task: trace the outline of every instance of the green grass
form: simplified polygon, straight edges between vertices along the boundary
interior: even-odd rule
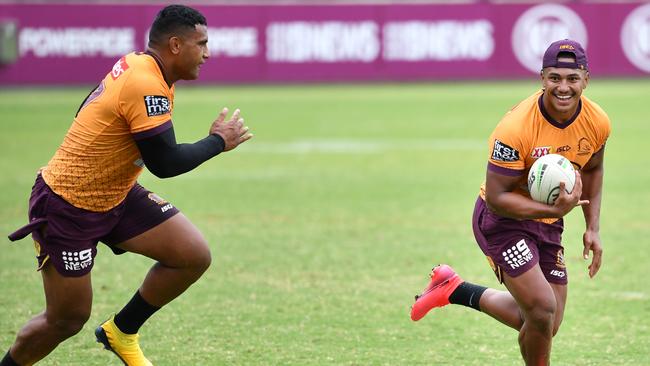
[[[240,107],[255,139],[236,150],[213,159],[189,174],[162,181],[145,172],[139,182],[177,205],[206,235],[213,251],[213,265],[199,282],[153,317],[141,330],[143,348],[156,365],[521,365],[516,332],[475,311],[457,307],[441,308],[415,324],[408,315],[413,296],[427,284],[429,268],[440,262],[450,263],[467,279],[500,289],[471,234],[471,211],[485,171],[488,135],[505,111],[539,87],[531,82],[297,86],[257,86],[200,88],[178,86],[174,117],[177,139],[191,142],[204,136],[221,106]],[[569,297],[564,323],[554,342],[553,362],[560,365],[639,365],[647,363],[650,346],[650,293],[646,281],[650,259],[648,218],[650,172],[645,148],[650,131],[647,103],[650,98],[650,80],[593,80],[586,94],[603,106],[612,120],[613,132],[607,147],[601,234],[605,248],[604,265],[596,278],[590,280],[581,256],[583,223],[579,211],[570,213],[564,238],[570,277]],[[73,89],[13,89],[0,91],[0,171],[0,230],[6,234],[26,222],[27,200],[37,167],[45,165],[60,142],[87,88]],[[81,333],[61,345],[42,365],[118,365],[117,359],[94,343],[93,327],[129,300],[152,261],[135,255],[114,256],[101,244],[93,274],[95,296],[92,318]],[[43,292],[29,239],[12,245],[3,238],[0,260],[0,354],[8,348],[21,325],[44,308]]]

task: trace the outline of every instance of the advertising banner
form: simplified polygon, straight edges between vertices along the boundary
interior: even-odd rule
[[[202,68],[199,82],[216,83],[343,82],[356,81],[416,81],[469,79],[526,78],[539,72],[543,50],[554,40],[572,38],[582,43],[588,53],[591,74],[600,77],[627,77],[650,76],[650,3],[497,4],[480,2],[471,4],[257,5],[196,5],[208,20],[210,59]],[[149,26],[160,9],[160,5],[0,4],[0,85],[31,85],[97,83],[121,56],[132,51],[145,51]]]

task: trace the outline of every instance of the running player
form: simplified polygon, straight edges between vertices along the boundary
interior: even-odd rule
[[[96,329],[97,341],[113,352],[127,365],[152,365],[139,347],[138,330],[151,315],[182,293],[206,271],[212,261],[208,244],[197,228],[170,203],[139,185],[136,181],[144,166],[158,177],[171,177],[187,172],[220,153],[231,150],[252,137],[237,110],[227,119],[228,110],[224,108],[210,127],[207,137],[192,144],[177,144],[171,118],[174,102],[174,83],[179,80],[192,80],[198,77],[201,65],[209,58],[206,19],[197,10],[181,5],[170,5],[159,12],[150,30],[147,52],[129,54],[119,59],[103,80],[83,101],[63,142],[50,161],[37,175],[29,203],[29,224],[10,235],[10,240],[17,240],[31,233],[38,253],[38,268],[42,274],[46,304],[44,311],[29,321],[21,330],[0,365],[30,365],[44,358],[63,341],[80,331],[91,314],[92,293],[90,272],[93,267],[99,241],[105,243],[117,254],[128,252],[144,255],[157,261],[127,305]]]
[[[518,331],[520,350],[526,365],[549,365],[552,339],[561,324],[567,297],[568,276],[561,239],[563,228],[563,217],[576,206],[582,206],[587,228],[583,236],[583,255],[586,260],[592,251],[592,260],[588,268],[590,277],[595,276],[601,265],[602,247],[599,235],[599,225],[605,144],[610,132],[610,119],[598,105],[582,95],[589,81],[587,57],[581,45],[571,40],[561,40],[550,44],[544,55],[541,73],[542,89],[521,102],[505,115],[490,137],[486,179],[476,203],[473,218],[473,230],[479,246],[486,256],[499,281],[505,284],[508,291],[501,291],[465,282],[447,264],[433,268],[430,285],[416,299],[411,315],[412,320],[420,320],[431,308],[444,306],[450,303],[468,306],[485,313]],[[560,154],[569,159],[577,169],[575,188],[568,194],[561,185],[561,193],[554,205],[546,205],[532,200],[527,191],[527,172],[536,159],[548,153]]]

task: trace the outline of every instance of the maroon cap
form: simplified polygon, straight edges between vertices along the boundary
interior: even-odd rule
[[[582,46],[578,42],[568,39],[564,39],[552,43],[547,49],[544,54],[542,68],[550,67],[579,69],[588,70],[588,66],[586,54]],[[569,53],[575,55],[575,62],[558,62],[558,56],[562,53]]]

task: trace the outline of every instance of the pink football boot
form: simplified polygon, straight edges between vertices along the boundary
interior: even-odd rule
[[[422,294],[415,297],[416,301],[411,310],[411,320],[417,321],[426,315],[433,308],[445,306],[449,304],[449,297],[454,291],[463,281],[450,266],[443,264],[433,268],[430,276],[431,280],[429,284]]]

